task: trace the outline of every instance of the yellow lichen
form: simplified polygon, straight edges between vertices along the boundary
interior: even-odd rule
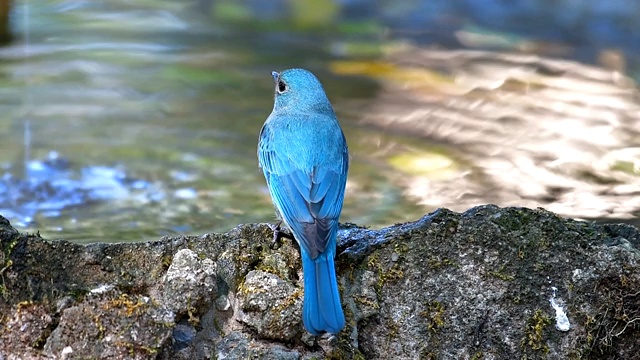
[[[376,309],[379,309],[380,307],[378,303],[361,296],[354,296],[353,300],[357,303],[362,305]]]
[[[501,280],[506,281],[511,281],[515,279],[515,275],[506,274],[505,271],[505,264],[498,269],[499,270],[494,271],[490,271],[489,274]]]
[[[548,346],[544,343],[543,334],[544,329],[551,324],[551,318],[545,314],[542,310],[536,309],[532,316],[527,321],[525,328],[525,333],[520,345],[524,348],[529,348],[534,351],[546,354],[549,350]]]
[[[444,315],[445,309],[443,305],[438,301],[430,301],[425,304],[425,310],[421,311],[419,315],[427,320],[427,326],[429,331],[435,333],[438,329],[444,325]]]
[[[190,325],[194,326],[194,327],[199,325],[199,319],[195,314],[197,310],[193,307],[191,303],[191,299],[188,299],[187,304],[187,309],[188,321]]]
[[[427,260],[427,264],[431,269],[436,270],[437,270],[444,267],[457,266],[457,264],[453,261],[447,258],[441,259],[438,257],[432,257]]]
[[[117,298],[109,301],[103,305],[103,310],[109,310],[112,308],[124,308],[127,316],[131,316],[135,313],[136,314],[140,314],[144,308],[148,307],[148,303],[139,298],[135,302],[128,294],[122,294]]]
[[[279,304],[273,308],[274,312],[279,314],[281,312],[285,309],[295,304],[296,300],[300,299],[302,297],[303,293],[302,289],[298,288],[296,288],[296,290]]]

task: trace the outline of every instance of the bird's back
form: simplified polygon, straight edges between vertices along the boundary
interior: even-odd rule
[[[277,148],[280,156],[289,158],[296,167],[308,173],[312,172],[314,168],[321,167],[337,170],[342,165],[343,157],[347,156],[346,141],[338,123],[333,115],[302,113],[284,113],[270,116],[266,123],[263,132],[269,132],[265,134],[266,140],[262,135],[260,141],[269,141],[269,147]]]

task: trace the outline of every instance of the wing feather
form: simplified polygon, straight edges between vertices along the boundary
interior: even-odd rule
[[[342,207],[348,167],[348,153],[342,133],[340,144],[343,149],[335,154],[334,158],[328,157],[325,161],[309,166],[301,165],[299,161],[299,154],[295,154],[280,147],[277,152],[274,145],[273,133],[266,124],[261,131],[258,153],[259,163],[264,173],[271,196],[276,207],[300,244],[312,258],[316,258],[319,254],[325,250],[330,239],[335,238],[338,226],[338,220]]]

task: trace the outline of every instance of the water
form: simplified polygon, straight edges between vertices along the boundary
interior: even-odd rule
[[[410,17],[410,9],[377,7],[349,1],[345,10],[330,2],[271,3],[143,1],[90,2],[46,0],[16,4],[16,19],[30,19],[15,24],[21,34],[28,27],[28,48],[23,38],[0,50],[0,184],[0,213],[21,230],[38,231],[46,237],[68,239],[81,242],[148,240],[167,234],[222,231],[241,223],[273,221],[273,209],[255,156],[258,131],[272,107],[272,71],[295,66],[309,68],[321,78],[343,124],[353,158],[342,220],[376,227],[411,220],[444,205],[461,211],[476,203],[492,202],[504,205],[553,206],[543,193],[530,196],[492,192],[499,178],[472,148],[484,140],[472,137],[461,147],[457,141],[435,135],[415,136],[418,132],[387,127],[365,115],[376,104],[386,104],[379,113],[399,105],[397,97],[382,103],[390,89],[410,99],[404,77],[394,78],[388,64],[402,65],[402,59],[394,59],[396,44],[407,39],[425,46],[474,47],[509,50],[536,43],[538,53],[555,55],[558,47],[530,40],[528,36],[494,32],[462,22],[468,14],[457,13],[457,30],[445,25],[439,31],[420,36],[412,28],[424,19]],[[638,186],[636,139],[616,138],[613,145],[624,154],[624,177],[615,176],[615,168],[602,170],[622,185]],[[563,215],[588,218],[637,219],[637,212],[611,213],[605,205],[598,211],[584,211],[583,203],[559,209]],[[589,47],[573,46],[563,56],[589,62],[602,52],[601,45]],[[383,61],[382,74],[369,71],[340,71],[348,61],[370,64]],[[593,190],[593,204],[608,203],[604,196],[588,186],[590,177],[571,176],[575,189]],[[613,59],[624,59],[624,72],[638,74],[637,57],[613,51]],[[30,146],[25,147],[25,124],[29,125]],[[452,43],[452,39],[464,39],[464,44]],[[638,197],[631,189],[627,197]]]

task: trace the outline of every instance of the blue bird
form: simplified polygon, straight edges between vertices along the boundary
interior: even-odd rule
[[[289,69],[280,73],[272,72],[275,83],[275,93],[274,108],[262,127],[259,139],[258,154],[259,165],[263,171],[272,200],[280,217],[291,230],[301,249],[304,285],[303,323],[307,331],[314,335],[319,335],[325,332],[336,334],[345,326],[345,320],[338,290],[334,261],[339,216],[342,208],[349,164],[349,155],[345,138],[334,111],[318,79],[309,71],[301,69]]]

